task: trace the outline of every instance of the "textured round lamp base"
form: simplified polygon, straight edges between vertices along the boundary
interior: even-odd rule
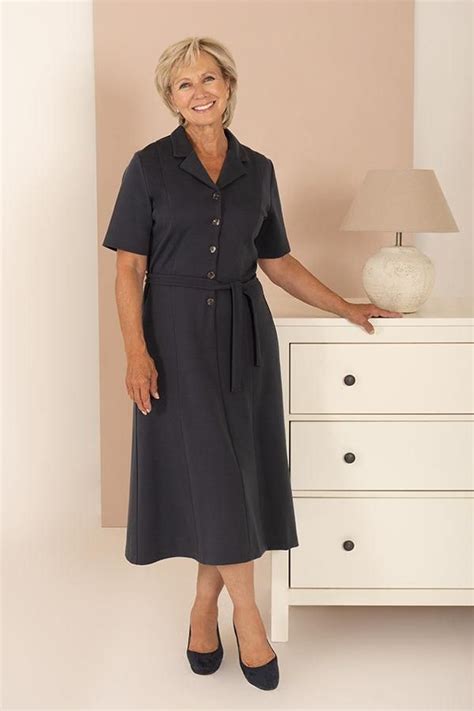
[[[371,302],[381,308],[406,313],[414,313],[426,301],[432,290],[434,283],[434,266],[430,259],[413,246],[392,246],[382,248],[368,259],[363,269],[362,278],[364,289]]]

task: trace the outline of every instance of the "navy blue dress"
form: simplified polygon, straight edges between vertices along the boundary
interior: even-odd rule
[[[179,125],[173,132],[136,151],[125,170],[102,246],[146,255],[148,259],[142,311],[143,330],[149,352],[157,368],[160,399],[151,398],[151,412],[144,416],[133,402],[131,469],[125,558],[133,564],[149,564],[168,557],[189,557],[205,564],[230,564],[254,560],[270,549],[290,549],[298,544],[285,439],[278,340],[274,322],[256,271],[258,258],[276,258],[290,252],[272,160],[242,144],[227,127],[228,150],[217,183],[213,182],[193,148],[184,128]]]

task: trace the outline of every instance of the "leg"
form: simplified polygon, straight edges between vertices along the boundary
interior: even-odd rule
[[[268,642],[265,628],[255,600],[254,583],[254,560],[249,562],[232,565],[216,566],[222,577],[234,605],[233,621],[238,635],[243,663],[249,666],[260,666],[271,660],[275,655]]]
[[[224,584],[223,580],[216,566],[199,563],[196,585],[196,597],[190,614],[191,634],[189,649],[198,652],[207,652],[215,650],[219,644],[216,631],[218,612],[218,598]]]

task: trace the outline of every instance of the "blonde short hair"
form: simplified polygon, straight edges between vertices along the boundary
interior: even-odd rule
[[[171,81],[175,71],[182,66],[186,66],[197,60],[200,52],[204,51],[211,55],[219,66],[225,80],[229,81],[229,96],[226,108],[222,116],[222,123],[225,128],[230,124],[233,116],[236,104],[237,74],[235,63],[230,51],[221,43],[209,37],[189,37],[167,47],[162,53],[155,70],[154,81],[156,89],[166,105],[176,117],[176,113],[171,102]],[[184,117],[179,113],[179,124],[184,124]]]

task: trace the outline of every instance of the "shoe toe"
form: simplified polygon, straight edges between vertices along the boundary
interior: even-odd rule
[[[220,646],[217,650],[207,653],[200,653],[187,649],[187,655],[192,669],[195,673],[204,674],[208,674],[212,673],[218,669],[221,663],[223,655]]]
[[[277,658],[276,657],[266,664],[255,668],[244,665],[240,665],[248,682],[257,687],[264,690],[271,690],[277,688],[279,681],[279,671]]]

